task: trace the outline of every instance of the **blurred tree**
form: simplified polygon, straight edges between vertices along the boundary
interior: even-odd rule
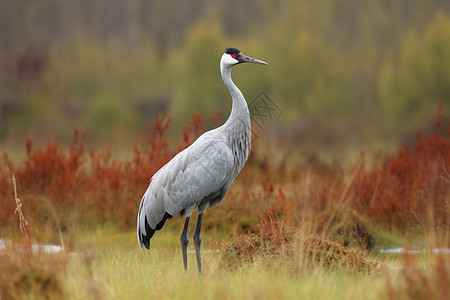
[[[153,112],[148,103],[158,102],[163,98],[165,87],[163,62],[157,54],[155,49],[150,42],[141,42],[138,48],[129,48],[114,41],[102,42],[94,36],[89,36],[85,34],[77,34],[67,38],[65,42],[53,48],[49,61],[40,81],[39,88],[25,96],[26,102],[40,103],[44,106],[52,107],[53,114],[46,117],[50,122],[59,125],[61,115],[74,127],[89,126],[91,134],[96,134],[96,130],[100,131],[113,128],[112,123],[121,120],[124,115],[128,121],[134,120],[127,125],[134,124],[135,129],[140,128],[147,122],[152,122],[157,112]],[[106,121],[103,117],[97,122],[92,119],[96,116],[103,116],[111,113],[110,121]],[[68,128],[67,132],[58,131],[61,135],[70,138],[72,129]],[[162,110],[167,109],[168,103],[158,105]],[[110,126],[99,126],[111,122]],[[55,131],[59,126],[53,127]]]
[[[85,123],[88,128],[90,133],[89,138],[91,140],[104,140],[113,141],[115,135],[125,128],[132,128],[136,121],[135,112],[123,101],[114,94],[102,94],[94,99],[93,100],[89,110],[85,119]]]
[[[274,91],[273,98],[280,106],[285,108],[283,118],[293,124],[289,138],[294,139],[302,143],[322,143],[326,140],[329,143],[337,138],[347,131],[346,126],[355,107],[356,98],[353,93],[351,77],[353,69],[344,53],[329,39],[324,39],[321,32],[316,27],[310,28],[307,21],[297,21],[299,15],[304,13],[304,3],[301,4],[298,11],[288,11],[285,17],[290,19],[278,23],[271,28],[270,43],[272,47],[268,49],[271,58],[270,73]]]
[[[269,67],[265,69],[242,66],[233,78],[251,102],[262,89],[281,106],[294,138],[305,136],[316,138],[327,144],[333,139],[343,144],[347,138],[359,139],[387,133],[377,129],[388,114],[392,120],[401,118],[405,131],[413,132],[421,127],[420,119],[429,118],[427,102],[435,112],[433,101],[441,98],[448,102],[447,58],[448,46],[445,38],[450,7],[447,0],[319,0],[244,1],[168,0],[95,0],[57,1],[0,0],[0,139],[21,138],[30,131],[46,134],[53,132],[71,137],[71,127],[93,124],[93,116],[100,116],[110,100],[112,108],[126,111],[125,118],[116,116],[118,123],[141,127],[144,122],[152,123],[155,113],[170,109],[179,128],[195,110],[207,116],[220,108],[224,119],[230,108],[229,96],[219,77],[218,60],[225,47],[236,46],[250,55],[269,61]],[[44,116],[52,126],[37,118]],[[440,13],[442,21],[437,21],[436,12]]]
[[[172,57],[171,65],[172,73],[174,74],[173,79],[170,83],[174,98],[170,110],[175,124],[180,125],[186,123],[190,118],[190,112],[195,111],[199,112],[205,116],[211,115],[217,110],[228,111],[231,106],[229,94],[220,77],[219,62],[221,56],[227,44],[221,28],[218,22],[214,20],[202,20],[192,27],[187,35],[185,44]]]
[[[446,103],[450,103],[450,18],[442,14],[437,14],[433,20],[423,32],[418,33],[414,31],[409,32],[404,39],[398,54],[390,57],[385,63],[379,80],[379,86],[384,110],[392,119],[408,127],[412,125],[420,129],[429,117],[436,110],[438,100],[442,99]]]

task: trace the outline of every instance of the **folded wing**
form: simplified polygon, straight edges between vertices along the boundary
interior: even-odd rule
[[[149,241],[154,232],[162,228],[166,219],[181,213],[190,216],[192,212],[201,202],[204,207],[204,200],[209,201],[223,193],[222,198],[234,179],[228,174],[233,174],[234,159],[230,148],[223,142],[205,135],[201,137],[193,144],[177,155],[154,175],[148,188],[141,201],[138,216],[138,236],[139,244],[149,248]]]

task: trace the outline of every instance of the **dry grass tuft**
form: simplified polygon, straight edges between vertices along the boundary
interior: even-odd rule
[[[337,242],[322,235],[316,234],[297,238],[296,242],[293,249],[295,252],[292,259],[293,265],[296,271],[314,270],[316,268],[321,268],[327,270],[332,270],[344,272],[350,274],[367,274],[376,270],[377,263],[370,260],[365,252],[349,249],[345,246]],[[304,232],[298,234],[305,234]]]
[[[19,222],[19,228],[20,232],[24,237],[28,238],[28,235],[26,230],[26,226],[28,226],[28,222],[24,217],[22,210],[22,205],[21,201],[18,197],[17,193],[16,180],[14,174],[12,174],[12,178],[14,193],[15,202],[16,202],[15,214],[18,214]]]
[[[212,246],[221,252],[221,260],[226,267],[233,268],[262,259],[270,264],[273,262],[286,264],[287,268],[296,273],[300,273],[318,268],[340,271],[347,273],[368,273],[376,269],[376,263],[370,261],[363,250],[352,250],[326,236],[322,229],[324,222],[308,222],[304,221],[298,226],[294,225],[286,215],[281,216],[274,208],[259,217],[255,227],[255,231],[233,236],[229,241],[223,241]]]
[[[31,242],[26,240],[21,243],[10,245],[0,255],[0,264],[2,267],[0,274],[0,299],[62,299],[64,295],[63,284],[63,276],[67,262],[67,256],[47,255],[40,253],[33,253]]]

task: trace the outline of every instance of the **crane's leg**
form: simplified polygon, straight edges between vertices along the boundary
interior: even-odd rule
[[[201,259],[200,247],[201,243],[200,233],[203,214],[204,213],[200,213],[198,216],[198,219],[195,232],[194,235],[194,243],[196,254],[199,274],[200,273],[202,272]]]
[[[190,217],[186,217],[185,222],[184,228],[181,237],[181,244],[183,257],[184,269],[187,270],[187,246],[189,241],[187,237],[187,231]]]

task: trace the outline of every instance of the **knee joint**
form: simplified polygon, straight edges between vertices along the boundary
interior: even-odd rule
[[[181,239],[180,240],[182,245],[187,245],[189,241],[187,237],[181,237]]]
[[[201,240],[200,236],[194,236],[194,238],[193,238],[195,243],[200,244],[202,242],[202,238]]]

